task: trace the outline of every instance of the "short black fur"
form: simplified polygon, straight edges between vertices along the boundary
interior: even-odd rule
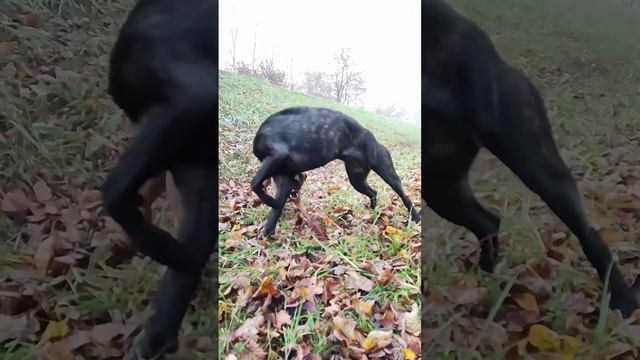
[[[479,239],[481,246],[480,268],[492,272],[499,254],[498,234],[500,223],[499,217],[482,206],[476,199],[468,183],[468,171],[480,148],[485,147],[504,163],[533,191],[538,194],[579,239],[585,254],[604,282],[611,265],[610,281],[611,307],[619,310],[627,317],[638,308],[638,302],[612,257],[610,250],[590,224],[582,208],[580,194],[569,170],[561,158],[554,142],[544,103],[537,89],[524,74],[501,59],[488,35],[475,24],[458,13],[443,0],[422,0],[422,81],[423,151],[422,155],[423,177],[423,197],[429,207],[445,219],[469,229]]]
[[[293,107],[278,112],[268,117],[260,127],[255,135],[253,147],[254,154],[262,163],[259,170],[252,180],[251,188],[263,202],[272,208],[263,231],[264,236],[272,235],[283,208],[292,190],[299,190],[301,184],[297,185],[296,177],[306,171],[320,167],[336,159],[344,161],[347,174],[351,185],[359,192],[370,198],[370,208],[376,207],[376,192],[367,184],[366,179],[371,169],[378,174],[400,197],[414,222],[420,222],[420,215],[404,191],[400,179],[395,171],[390,153],[383,145],[378,142],[373,134],[353,119],[340,112],[324,108],[302,107]],[[277,189],[277,194],[275,199],[267,194],[263,186],[263,181],[274,177]]]
[[[127,355],[127,359],[151,358],[175,347],[182,320],[200,282],[201,273],[211,254],[217,251],[216,207],[217,155],[218,57],[218,0],[139,0],[123,25],[111,54],[109,81],[109,92],[115,102],[138,128],[137,135],[129,145],[102,187],[104,206],[108,214],[122,227],[139,251],[168,267],[161,284],[155,303],[155,312],[147,322],[141,339]],[[180,227],[179,242],[167,232],[145,221],[138,207],[138,191],[144,182],[169,170],[174,178],[183,203],[184,220]]]

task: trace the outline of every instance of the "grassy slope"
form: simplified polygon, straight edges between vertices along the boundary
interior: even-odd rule
[[[624,260],[623,270],[631,282],[640,273],[638,234],[640,230],[639,213],[624,207],[638,203],[638,180],[640,161],[637,150],[640,115],[640,60],[640,17],[600,1],[541,0],[533,2],[514,0],[452,0],[453,5],[488,31],[503,56],[531,76],[543,93],[562,154],[579,181],[587,213],[597,226],[611,229],[620,236],[606,236],[618,257]],[[598,294],[600,289],[595,272],[585,260],[577,241],[537,198],[502,166],[498,166],[490,156],[484,156],[475,165],[471,181],[481,202],[500,212],[503,217],[501,242],[505,262],[494,276],[486,277],[466,271],[470,261],[477,262],[477,242],[467,232],[444,221],[428,211],[424,238],[435,239],[426,243],[426,278],[431,292],[425,306],[430,309],[427,333],[429,359],[498,359],[518,353],[516,347],[526,343],[528,324],[540,322],[562,334],[573,336],[578,340],[578,358],[601,358],[621,344],[640,346],[638,327],[626,327],[599,309]],[[526,312],[513,301],[522,292],[533,294],[538,302]],[[562,254],[560,263],[545,256],[541,242]],[[519,279],[503,303],[500,296],[509,279]],[[536,354],[533,358],[548,359],[550,354]],[[542,277],[532,276],[527,269],[533,268]],[[599,327],[595,326],[605,315],[609,316]],[[470,303],[462,306],[462,293]],[[499,309],[494,317],[490,311]]]
[[[221,329],[221,353],[240,353],[255,346],[248,341],[231,341],[230,334],[248,319],[254,317],[255,307],[262,304],[263,299],[240,305],[246,293],[246,285],[237,290],[238,278],[250,281],[254,292],[261,279],[271,275],[279,293],[288,303],[297,303],[292,298],[305,281],[316,281],[317,285],[338,282],[336,298],[345,297],[339,302],[339,314],[355,320],[364,336],[372,329],[379,327],[375,321],[358,315],[350,308],[352,299],[361,296],[364,301],[375,300],[374,313],[390,302],[401,309],[409,309],[419,286],[418,263],[419,225],[406,226],[407,212],[390,188],[375,174],[370,175],[369,182],[378,192],[379,205],[375,211],[366,207],[368,200],[349,186],[343,166],[337,161],[323,168],[311,171],[303,189],[302,202],[309,212],[325,222],[329,240],[319,241],[313,237],[308,224],[296,225],[297,215],[288,204],[278,225],[276,241],[270,244],[257,242],[255,233],[266,217],[267,207],[253,205],[255,197],[249,190],[249,182],[259,165],[251,150],[252,139],[260,123],[270,114],[286,107],[299,105],[322,106],[345,112],[371,130],[379,140],[389,148],[408,195],[417,203],[420,192],[420,135],[417,129],[371,113],[270,85],[255,79],[226,72],[220,72],[220,175],[221,187],[233,181],[233,190],[220,189],[221,227],[227,230],[220,233],[220,293],[227,311]],[[261,337],[257,342],[273,359],[284,355],[281,349],[294,344],[307,344],[311,352],[323,354],[338,351],[338,343],[331,340],[330,317],[321,317],[325,307],[316,295],[317,310],[309,311],[309,303],[287,308],[295,324],[307,324],[307,330],[293,326],[273,330],[273,334]],[[364,276],[375,280],[377,272],[365,264],[387,265],[396,260],[395,277],[404,284],[377,286],[369,292],[359,292],[345,287],[343,276],[332,274],[336,267],[359,271]],[[403,231],[397,241],[381,235],[387,220],[393,226]],[[308,260],[313,266],[299,266],[301,273],[296,274],[296,263],[305,264]],[[233,224],[240,228],[234,236]],[[282,305],[276,305],[274,311],[282,310]]]

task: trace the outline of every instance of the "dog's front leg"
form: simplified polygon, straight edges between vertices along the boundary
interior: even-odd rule
[[[262,233],[264,237],[268,237],[274,234],[276,224],[281,216],[285,204],[296,183],[296,179],[294,177],[284,176],[275,176],[274,178],[277,188],[276,201],[279,206],[271,209],[269,213],[264,227]]]

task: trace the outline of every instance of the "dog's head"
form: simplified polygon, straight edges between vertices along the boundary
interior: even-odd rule
[[[305,173],[299,173],[294,176],[294,185],[289,195],[290,198],[295,199],[299,196],[299,193],[301,188],[306,180],[307,176]],[[271,184],[272,178],[269,178],[262,182],[263,189],[267,189],[270,184]]]

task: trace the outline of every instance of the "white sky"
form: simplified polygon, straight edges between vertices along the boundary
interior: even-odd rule
[[[334,57],[340,47],[349,47],[356,70],[361,71],[366,89],[363,98],[365,108],[372,110],[378,106],[394,105],[405,110],[412,120],[420,110],[420,2],[416,0],[389,1],[381,0],[221,0],[219,7],[219,52],[221,68],[228,68],[231,63],[232,29],[238,29],[236,45],[236,60],[251,63],[255,34],[256,38],[256,59],[272,59],[277,67],[293,74],[295,82],[300,81],[300,75],[306,71],[322,71],[332,73],[335,68]]]

